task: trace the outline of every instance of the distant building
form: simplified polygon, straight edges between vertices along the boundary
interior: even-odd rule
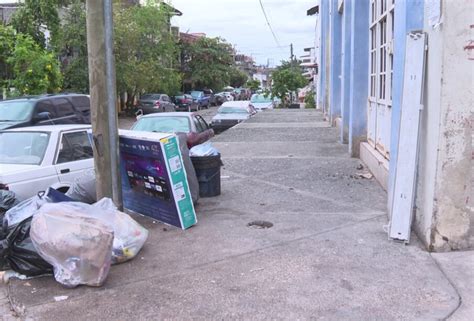
[[[9,1],[7,2],[0,2],[0,20],[3,24],[7,24],[9,23],[11,18],[14,13],[19,7],[21,5],[19,1]]]

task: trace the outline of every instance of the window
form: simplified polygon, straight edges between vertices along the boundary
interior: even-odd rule
[[[193,117],[193,121],[195,124],[195,125],[197,132],[203,132],[206,128],[202,126],[197,117]]]
[[[56,163],[59,164],[74,161],[92,158],[93,157],[92,148],[89,138],[88,133],[85,131],[76,132],[64,133],[61,138],[60,146]]]
[[[85,112],[89,112],[90,110],[90,101],[89,97],[85,96],[73,96],[71,99],[73,104],[78,111]]]
[[[50,100],[46,100],[42,101],[39,101],[37,104],[36,110],[36,114],[45,113],[43,112],[48,112],[50,118],[56,118],[57,116],[56,111],[54,106]]]
[[[198,115],[197,117],[196,115],[196,117],[201,125],[201,126],[203,129],[203,131],[208,129],[209,127],[205,121],[202,117]]]
[[[169,102],[170,100],[168,96],[166,95],[162,95],[161,97],[161,101],[162,100],[166,102]]]
[[[371,0],[370,13],[370,28],[369,32],[370,38],[369,59],[370,57],[369,72],[369,95],[372,100],[377,101],[384,101],[389,105],[391,104],[392,92],[393,66],[393,55],[391,51],[393,42],[394,20],[394,0]]]
[[[56,107],[57,112],[57,116],[60,117],[70,116],[75,114],[75,112],[72,105],[67,99],[63,98],[57,98],[53,100]]]
[[[5,131],[0,133],[0,164],[23,164],[40,165],[42,161],[49,143],[50,136],[49,133],[43,132],[31,132]]]
[[[179,132],[190,133],[190,123],[188,117],[180,116],[159,116],[157,117],[144,117],[137,121],[132,130],[136,131],[163,132],[168,133]]]

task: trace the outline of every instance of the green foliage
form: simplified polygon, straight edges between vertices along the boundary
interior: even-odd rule
[[[303,87],[307,84],[307,80],[302,76],[301,72],[301,68],[297,66],[295,62],[282,62],[281,66],[277,68],[277,70],[272,73],[272,78],[273,82],[272,89],[272,96],[280,98],[284,103],[288,94],[292,95],[291,94],[298,89]]]
[[[62,70],[64,78],[64,82],[63,86],[64,90],[72,92],[89,93],[88,63],[86,17],[85,6],[82,0],[75,0],[68,8],[64,17],[63,22],[61,36],[61,44],[60,51],[62,58]]]
[[[315,94],[313,90],[311,90],[306,93],[304,101],[305,103],[305,108],[316,108],[316,105],[314,95]]]
[[[42,47],[46,46],[45,32],[47,29],[50,33],[50,43],[53,48],[58,44],[58,34],[60,30],[60,20],[58,12],[59,7],[66,4],[69,1],[59,0],[25,0],[23,4],[13,15],[10,24],[19,32],[30,36]]]
[[[13,78],[13,72],[11,66],[7,63],[7,59],[12,56],[13,51],[15,46],[16,35],[14,29],[10,27],[6,27],[0,24],[0,88],[4,88],[9,86],[9,80]]]
[[[233,60],[231,55],[232,49],[231,45],[220,38],[209,38],[203,37],[185,49],[189,52],[190,61],[189,64],[189,72],[188,77],[192,80],[194,88],[211,88],[216,90],[222,88],[230,82],[234,67],[232,67]]]
[[[247,81],[246,86],[248,88],[252,91],[254,92],[260,88],[260,81],[253,79],[251,79]]]
[[[16,38],[15,47],[10,58],[7,59],[7,63],[10,64],[13,70],[14,78],[10,83],[15,87],[19,94],[30,94],[53,93],[59,91],[62,79],[57,60],[53,54],[41,48],[30,36],[19,34]]]
[[[234,87],[236,88],[241,87],[245,84],[248,79],[248,75],[244,72],[234,67],[233,66],[230,70],[230,78],[229,82],[230,86]]]
[[[170,94],[176,93],[180,89],[181,75],[173,68],[177,66],[178,47],[170,31],[168,23],[169,13],[166,6],[157,6],[155,1],[148,1],[146,6],[116,7],[114,18],[116,71],[118,92],[127,92],[130,99],[144,92],[162,92]]]

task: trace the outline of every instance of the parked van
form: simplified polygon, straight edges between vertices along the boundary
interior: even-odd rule
[[[9,99],[0,101],[0,130],[21,127],[41,125],[72,124],[91,124],[90,113],[90,100],[88,95],[80,94],[56,94],[52,95],[30,96],[13,99]]]

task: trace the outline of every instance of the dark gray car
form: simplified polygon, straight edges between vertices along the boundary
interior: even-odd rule
[[[0,129],[6,129],[39,125],[72,124],[90,124],[90,101],[89,96],[81,94],[51,94],[47,95],[22,97],[14,99],[9,99],[0,101]]]
[[[161,112],[175,112],[175,106],[172,102],[169,96],[165,94],[151,93],[149,94],[145,94],[141,96],[137,107],[143,111],[143,114],[147,114]]]

